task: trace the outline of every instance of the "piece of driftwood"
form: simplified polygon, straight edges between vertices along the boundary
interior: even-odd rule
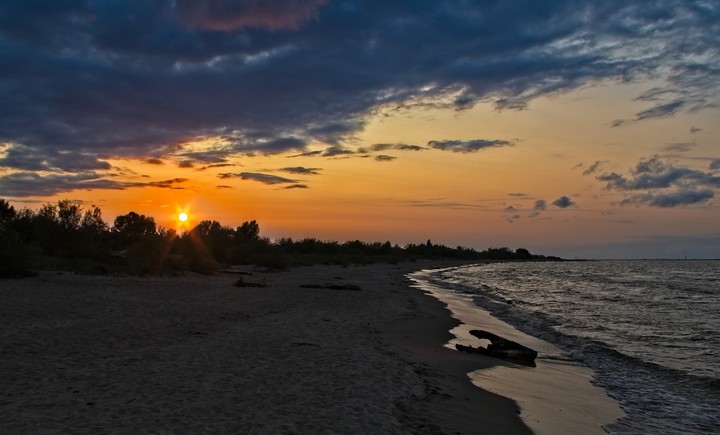
[[[251,287],[264,288],[269,286],[265,283],[251,282],[244,281],[242,277],[239,279],[234,284],[234,286],[237,287],[246,288]]]
[[[505,359],[520,361],[527,363],[533,363],[537,355],[537,351],[510,340],[504,338],[484,330],[470,330],[470,334],[480,339],[486,339],[491,342],[487,347],[477,346],[479,347],[468,346],[460,344],[456,344],[456,350],[471,353],[477,353],[489,356]]]

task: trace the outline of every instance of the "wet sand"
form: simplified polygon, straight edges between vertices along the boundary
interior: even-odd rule
[[[443,302],[458,322],[451,331],[451,338],[445,345],[453,349],[455,344],[476,346],[487,345],[471,335],[469,331],[475,329],[486,330],[536,350],[539,354],[533,367],[507,362],[495,364],[491,367],[478,367],[467,371],[472,383],[479,387],[513,399],[519,405],[521,418],[536,435],[579,434],[606,434],[604,427],[625,415],[618,402],[607,395],[607,391],[592,384],[593,376],[592,370],[572,360],[560,349],[548,342],[523,333],[512,326],[494,317],[473,303],[471,295],[445,291],[428,282],[426,270],[409,274],[419,287]]]

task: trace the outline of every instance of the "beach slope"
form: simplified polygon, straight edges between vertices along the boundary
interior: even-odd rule
[[[465,373],[478,368],[478,359],[443,347],[455,322],[440,302],[411,287],[404,275],[409,271],[447,264],[409,263],[397,265],[303,267],[277,273],[248,269],[249,275],[223,273],[215,276],[147,277],[105,277],[46,272],[35,278],[0,281],[0,432],[7,433],[310,433],[530,433],[518,417],[518,408],[512,401],[472,386]],[[235,287],[237,281],[261,286]]]

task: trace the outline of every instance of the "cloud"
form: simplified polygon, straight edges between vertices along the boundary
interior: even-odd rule
[[[649,189],[661,189],[676,186],[688,188],[694,186],[701,186],[720,187],[720,177],[694,169],[672,165],[665,162],[656,156],[640,161],[630,172],[629,176],[622,175],[614,172],[601,175],[595,178],[606,183],[606,189],[625,191]]]
[[[541,215],[543,211],[547,209],[547,204],[545,200],[536,200],[534,206],[532,210],[528,215],[528,217],[532,218],[536,218],[540,216]]]
[[[364,130],[369,118],[381,110],[408,107],[464,109],[483,102],[508,110],[532,109],[533,100],[599,82],[618,81],[630,82],[652,77],[667,85],[642,93],[639,102],[653,105],[626,122],[637,122],[715,107],[720,101],[717,40],[720,5],[702,0],[644,3],[630,2],[552,1],[539,8],[524,0],[501,2],[467,2],[451,0],[419,0],[400,4],[383,0],[243,0],[67,1],[43,2],[42,7],[26,0],[4,0],[0,9],[0,114],[0,143],[32,150],[29,156],[49,156],[47,162],[12,156],[4,162],[10,170],[22,171],[48,164],[72,173],[99,169],[105,159],[136,158],[174,159],[184,165],[222,163],[177,157],[194,141],[215,137],[226,145],[216,154],[217,160],[250,153],[308,152],[307,144],[329,146],[327,153],[352,152],[353,140]],[[435,141],[440,148],[463,153],[512,144],[481,140],[463,142]]]
[[[574,201],[568,197],[566,196],[561,196],[561,197],[555,200],[554,200],[552,204],[559,208],[567,208],[576,205]]]
[[[259,152],[267,155],[299,150],[304,150],[307,144],[307,140],[302,138],[294,137],[266,137],[259,139],[248,134],[245,136],[241,135],[234,139],[236,143],[233,147],[233,151],[245,153],[250,153]],[[224,153],[229,154],[229,150]]]
[[[354,154],[354,151],[338,146],[328,147],[325,151],[323,151],[321,155],[324,157],[333,157],[350,155]]]
[[[195,166],[195,164],[202,164],[206,165],[211,164],[226,164],[228,152],[224,150],[206,150],[202,151],[183,152],[176,154],[176,155],[179,160],[177,165],[182,168],[191,168]]]
[[[108,170],[112,167],[108,162],[101,160],[96,156],[84,153],[80,153],[71,151],[60,151],[52,149],[46,149],[35,147],[31,147],[20,144],[13,144],[6,148],[4,157],[0,158],[0,167],[11,168],[19,170],[36,171],[63,171],[67,172],[95,170]]]
[[[272,30],[287,29],[294,29],[298,27],[304,22],[315,17],[318,9],[327,0],[175,0],[175,7],[178,15],[183,23],[192,27],[197,27],[210,30],[231,31],[248,27],[265,28]]]
[[[280,170],[291,173],[295,174],[308,175],[315,175],[319,174],[320,168],[293,167],[287,167]]]
[[[464,210],[471,209],[485,209],[485,206],[474,203],[469,203],[449,201],[445,198],[435,198],[437,199],[423,200],[414,200],[407,202],[408,206],[414,207],[427,208],[458,209]]]
[[[397,143],[396,144],[384,143],[377,143],[379,144],[374,144],[368,147],[362,147],[357,150],[357,152],[362,154],[366,154],[374,152],[379,152],[388,150],[409,151],[417,151],[426,150],[426,148],[421,146]]]
[[[643,111],[639,112],[636,116],[636,120],[642,120],[646,119],[666,117],[674,114],[678,112],[686,103],[680,100],[679,101],[675,101],[665,104],[659,105]]]
[[[675,114],[687,104],[685,101],[677,100],[669,103],[657,105],[649,109],[647,109],[636,114],[635,118],[631,120],[617,120],[613,122],[612,127],[618,127],[630,123],[649,119],[662,118],[668,117]]]
[[[614,190],[632,193],[619,204],[624,205],[645,205],[664,208],[705,203],[714,198],[714,191],[720,188],[720,177],[711,172],[705,172],[687,167],[674,165],[662,160],[656,156],[639,161],[630,171],[628,175],[624,175],[613,172],[597,176],[597,180],[604,182],[607,190]],[[633,193],[640,190],[647,191],[641,194]],[[713,170],[713,162],[710,166],[710,170]]]
[[[242,166],[242,165],[227,163],[217,163],[215,164],[210,164],[196,169],[199,171],[204,171],[208,169],[220,168],[229,167]]]
[[[675,143],[672,143],[665,146],[663,148],[664,151],[673,152],[680,152],[682,153],[690,151],[696,146],[694,143],[688,143],[679,142]]]
[[[385,162],[388,161],[392,161],[397,159],[398,158],[394,156],[384,155],[378,155],[373,158],[377,161]]]
[[[505,140],[488,140],[479,139],[475,140],[470,140],[466,141],[456,140],[432,141],[428,142],[428,146],[433,149],[446,150],[456,152],[467,153],[476,152],[484,149],[508,146],[513,146],[512,142]]]
[[[290,158],[305,157],[312,157],[321,156],[323,152],[324,151],[318,150],[313,150],[315,151],[310,151],[295,155],[289,156]]]
[[[282,188],[285,189],[307,189],[308,187],[307,185],[303,184],[293,184]]]
[[[602,163],[601,161],[596,161],[590,166],[585,170],[583,171],[583,175],[590,175],[596,172],[600,167]]]
[[[341,143],[363,129],[365,123],[362,119],[358,119],[354,116],[349,119],[332,121],[316,124],[307,129],[307,133],[310,138],[339,147]]]
[[[521,215],[519,211],[516,207],[512,206],[506,206],[503,211],[506,215],[506,217],[505,218],[507,222],[512,223],[520,219]]]
[[[270,185],[291,183],[295,183],[298,181],[282,177],[269,174],[247,172],[237,173],[227,173],[219,174],[219,178],[223,179],[232,178],[241,178],[242,180],[246,180],[255,181]]]
[[[681,190],[673,192],[651,194],[651,193],[635,195],[625,199],[621,202],[621,205],[647,205],[653,207],[668,208],[703,203],[707,202],[714,197],[714,192],[709,189],[702,189],[700,190]]]
[[[179,178],[149,182],[125,182],[110,180],[93,171],[82,172],[73,174],[56,174],[42,175],[36,172],[24,171],[0,176],[0,189],[6,197],[34,197],[49,196],[65,192],[79,190],[100,189],[121,190],[132,188],[139,188],[150,187],[172,189],[184,189],[176,185],[189,181],[184,178]]]

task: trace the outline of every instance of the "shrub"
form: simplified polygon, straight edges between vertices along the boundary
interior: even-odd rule
[[[2,231],[0,231],[0,278],[18,278],[31,276],[35,276],[34,267],[34,256],[29,248],[21,244],[18,237],[14,234]]]

